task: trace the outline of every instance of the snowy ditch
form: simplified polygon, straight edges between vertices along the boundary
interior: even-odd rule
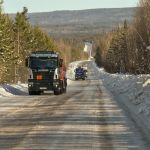
[[[15,95],[27,95],[27,84],[17,83],[19,84],[4,84],[0,85],[0,97],[11,97]]]

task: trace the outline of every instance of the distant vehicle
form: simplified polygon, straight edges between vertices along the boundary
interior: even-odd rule
[[[75,80],[76,80],[80,79],[85,80],[86,76],[87,78],[86,70],[81,67],[82,66],[80,66],[76,68],[75,71]]]
[[[53,91],[55,95],[62,94],[60,93],[66,92],[67,82],[66,75],[65,77],[66,70],[64,65],[63,64],[63,60],[58,57],[60,56],[56,53],[52,51],[34,51],[36,52],[32,52],[28,58],[26,58],[26,67],[30,68],[29,69],[28,88],[29,95],[40,95],[42,92],[47,91]]]

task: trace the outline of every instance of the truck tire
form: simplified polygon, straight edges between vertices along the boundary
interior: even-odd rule
[[[29,95],[34,95],[36,93],[33,91],[29,91]]]
[[[64,93],[64,86],[63,88],[64,84],[63,81],[60,81],[60,85],[57,90],[56,88],[54,91],[54,95],[58,95]]]
[[[36,95],[41,95],[41,91],[36,91]]]
[[[67,87],[65,86],[63,90],[64,93],[68,92],[67,91]]]
[[[58,90],[54,90],[54,95],[59,95],[60,93],[60,91]]]

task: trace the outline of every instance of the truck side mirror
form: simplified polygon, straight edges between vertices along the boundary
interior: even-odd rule
[[[62,67],[62,62],[59,62],[59,67]]]
[[[27,57],[25,60],[25,66],[28,67],[29,66],[28,59]]]
[[[59,66],[62,67],[63,65],[63,59],[60,59]]]

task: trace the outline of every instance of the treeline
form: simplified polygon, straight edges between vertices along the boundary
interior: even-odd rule
[[[53,37],[53,39],[56,46],[57,44],[57,49],[59,50],[61,55],[64,60],[64,61],[67,66],[69,62],[76,61],[80,60],[87,59],[87,57],[88,57],[86,53],[83,52],[84,44],[83,38],[82,38],[78,36],[74,38],[73,37],[69,38],[71,37],[67,38],[59,36],[61,37],[57,38],[59,37]]]
[[[81,59],[85,57],[82,53],[82,49],[81,44],[76,45],[75,43],[78,42],[74,39],[71,40],[58,38],[58,39],[51,38],[48,34],[42,30],[37,26],[32,26],[29,22],[29,18],[27,17],[28,9],[24,7],[22,12],[18,12],[14,20],[11,20],[8,15],[4,14],[2,11],[2,1],[0,4],[0,83],[15,83],[19,81],[24,82],[26,82],[28,73],[27,69],[25,66],[25,57],[30,53],[33,51],[38,50],[53,50],[59,52],[61,56],[65,61],[66,64],[73,60],[77,60]]]
[[[24,65],[25,58],[31,51],[36,50],[45,50],[49,49],[54,50],[56,47],[53,42],[51,38],[38,27],[32,26],[30,25],[27,16],[28,9],[24,7],[22,12],[16,14],[15,20],[12,21],[7,15],[2,12],[2,9],[0,9],[0,83],[11,82],[13,83],[19,81],[25,81],[27,78],[27,71]]]
[[[147,49],[148,46],[150,46],[150,1],[148,0],[140,0],[139,7],[137,7],[136,15],[132,24],[128,25],[126,21],[127,20],[125,20],[123,25],[118,27],[112,31],[106,34],[102,37],[100,38],[95,57],[96,61],[99,66],[104,66],[105,70],[111,73],[125,73],[142,74],[142,73],[146,74],[150,73],[150,50]]]

